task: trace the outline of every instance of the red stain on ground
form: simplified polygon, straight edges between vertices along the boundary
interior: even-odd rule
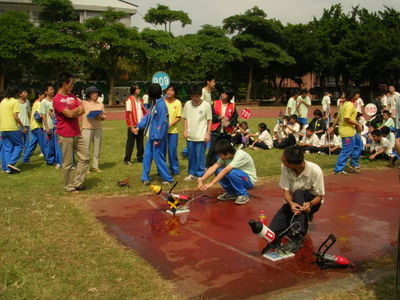
[[[166,278],[173,281],[177,287],[177,293],[185,297],[203,296],[207,298],[230,299],[239,299],[271,293],[284,289],[301,287],[345,276],[350,272],[357,272],[364,261],[371,260],[393,253],[400,205],[398,189],[399,185],[396,170],[381,170],[365,171],[360,175],[338,176],[327,176],[325,181],[327,190],[324,204],[315,216],[304,246],[293,258],[278,262],[271,262],[261,256],[260,251],[266,245],[252,234],[248,225],[247,220],[258,217],[260,210],[264,210],[269,222],[278,208],[283,204],[281,192],[276,181],[255,188],[251,192],[251,201],[243,206],[238,206],[229,201],[221,202],[216,200],[216,192],[199,198],[191,205],[189,214],[173,216],[164,211],[168,208],[167,203],[154,195],[131,197],[97,199],[91,205],[99,220],[104,223],[107,231],[117,237],[120,242],[136,251],[151,264]],[[316,265],[312,254],[331,232],[339,239],[329,252],[332,254],[343,255],[355,264],[356,269],[322,271]],[[186,194],[191,197],[192,192]]]

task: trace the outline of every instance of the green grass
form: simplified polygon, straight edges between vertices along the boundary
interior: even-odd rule
[[[174,287],[168,282],[162,279],[158,273],[135,252],[125,248],[103,231],[103,226],[96,219],[88,207],[88,203],[104,196],[119,195],[134,195],[150,192],[140,182],[141,165],[126,166],[122,164],[125,149],[126,131],[124,121],[107,121],[105,125],[103,146],[100,165],[104,173],[89,174],[86,182],[91,190],[76,194],[66,194],[62,187],[62,172],[46,165],[36,152],[32,159],[33,165],[21,165],[22,173],[17,175],[0,174],[0,299],[52,299],[57,298],[80,299],[174,299]],[[281,149],[267,151],[252,151],[260,180],[277,179],[279,175]],[[307,159],[317,162],[327,173],[332,172],[336,157],[309,155]],[[186,176],[187,160],[181,160],[181,175],[175,178],[181,190],[195,188],[195,183],[184,183],[180,181]],[[273,128],[274,119],[254,119],[249,121],[251,129],[255,129],[260,121],[266,121],[269,128]],[[132,188],[118,188],[117,181],[131,176]],[[383,167],[383,162],[367,163],[367,167]],[[184,141],[180,140],[180,151],[184,146]]]

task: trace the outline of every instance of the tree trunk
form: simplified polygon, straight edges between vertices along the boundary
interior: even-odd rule
[[[165,27],[165,32],[167,32],[167,22],[164,23]]]
[[[171,33],[171,23],[173,22],[169,22],[169,33]]]
[[[246,101],[249,101],[250,99],[251,91],[252,87],[253,73],[253,67],[251,64],[249,70],[248,84],[246,94]]]

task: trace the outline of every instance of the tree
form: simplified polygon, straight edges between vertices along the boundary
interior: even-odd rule
[[[182,11],[172,10],[167,6],[158,4],[156,8],[150,8],[144,16],[144,20],[149,23],[157,25],[164,25],[165,32],[171,33],[171,24],[174,22],[180,22],[182,27],[183,27],[192,23],[191,19],[189,18],[188,14]],[[168,25],[168,32],[167,30],[167,24]]]
[[[43,7],[39,14],[39,18],[42,23],[54,23],[74,21],[79,21],[79,17],[72,6],[70,0],[35,0],[32,2],[38,5]]]
[[[21,79],[29,60],[32,59],[31,54],[33,47],[31,36],[33,26],[29,21],[28,15],[22,12],[12,11],[8,11],[0,15],[0,92],[4,90],[5,76],[7,76],[8,80],[13,77],[12,74]]]
[[[88,30],[87,37],[89,46],[90,58],[87,64],[87,68],[89,73],[100,75],[105,78],[109,86],[109,104],[114,104],[114,88],[116,79],[123,73],[127,73],[131,70],[130,66],[130,62],[136,60],[141,46],[139,41],[140,37],[138,31],[134,28],[128,28],[118,21],[127,14],[115,11],[110,8],[103,13],[101,18],[97,17],[89,18],[86,23]]]
[[[281,48],[278,44],[281,39],[280,33],[282,26],[278,21],[267,19],[267,14],[256,6],[240,15],[234,15],[223,20],[224,27],[231,34],[237,34],[232,38],[234,46],[241,52],[243,63],[243,67],[248,69],[248,80],[246,96],[247,102],[250,98],[253,80],[253,75],[255,70],[266,69],[273,63],[284,65],[295,64],[293,57],[289,56],[285,50]]]

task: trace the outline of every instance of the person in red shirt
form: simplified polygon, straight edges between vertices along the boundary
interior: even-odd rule
[[[87,189],[83,184],[86,177],[89,166],[89,154],[81,133],[79,125],[78,117],[84,114],[85,112],[80,100],[76,96],[71,93],[74,85],[74,79],[71,73],[64,72],[60,74],[58,82],[59,89],[57,94],[53,97],[53,105],[57,120],[56,130],[59,136],[59,141],[63,157],[62,166],[64,177],[64,189],[68,192],[72,192]],[[74,170],[74,154],[77,158],[77,163],[75,173]]]

